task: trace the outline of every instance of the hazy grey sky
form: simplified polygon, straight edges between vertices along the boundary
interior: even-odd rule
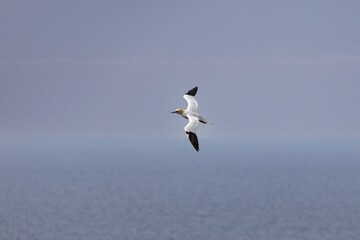
[[[176,107],[187,106],[182,96],[184,92],[197,85],[199,89],[197,96],[202,114],[217,124],[199,128],[199,134],[204,137],[360,137],[360,13],[360,1],[330,1],[166,1],[91,1],[87,0],[29,1],[1,0],[0,5],[0,137],[42,136],[145,137],[159,136],[164,137],[183,136],[184,119],[170,114]]]

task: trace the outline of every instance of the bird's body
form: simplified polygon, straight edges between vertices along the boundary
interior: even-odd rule
[[[196,133],[195,133],[199,125],[199,123],[203,123],[204,124],[208,123],[206,119],[199,114],[198,109],[198,104],[194,96],[196,95],[198,88],[199,87],[195,87],[187,92],[183,97],[184,97],[188,104],[187,109],[183,109],[181,108],[177,109],[173,112],[171,113],[176,113],[185,118],[189,120],[189,122],[184,128],[185,132],[196,151],[199,151],[199,146],[198,139]]]
[[[181,109],[176,109],[180,112],[178,114],[185,118],[185,119],[189,119],[188,115],[189,116],[193,116],[191,117],[199,118],[199,120],[200,122],[205,124],[208,123],[206,119],[201,116],[198,112],[190,111],[192,110],[183,109],[179,108]]]

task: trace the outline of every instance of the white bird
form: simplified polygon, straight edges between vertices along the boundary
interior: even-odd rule
[[[204,124],[208,124],[208,121],[199,114],[198,109],[198,104],[194,96],[196,95],[198,88],[199,87],[195,87],[184,94],[186,95],[182,96],[184,97],[188,104],[187,109],[185,109],[179,108],[172,112],[170,113],[176,113],[189,120],[189,122],[184,128],[185,132],[196,151],[199,151],[199,144],[198,139],[196,133],[195,133],[198,127],[200,122]]]

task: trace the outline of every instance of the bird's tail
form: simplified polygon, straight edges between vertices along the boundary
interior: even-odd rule
[[[209,122],[207,119],[203,118],[202,118],[198,120],[200,121],[200,122],[204,124],[216,124],[213,122]]]

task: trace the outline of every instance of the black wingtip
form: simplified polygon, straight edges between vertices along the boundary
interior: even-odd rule
[[[198,139],[196,134],[192,132],[186,132],[190,141],[197,152],[198,150],[199,152],[199,144]]]
[[[197,92],[198,88],[197,86],[195,87],[187,92],[186,94],[185,92],[186,95],[195,96]]]

